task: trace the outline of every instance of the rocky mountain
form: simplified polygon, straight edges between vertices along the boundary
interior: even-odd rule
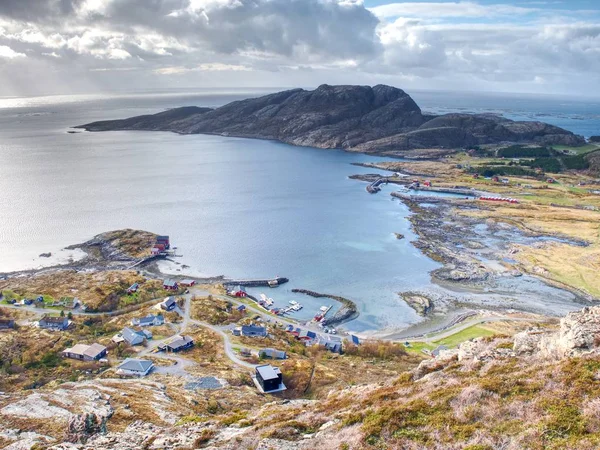
[[[89,131],[132,130],[160,130],[188,134],[201,133],[276,140],[294,145],[324,148],[342,148],[347,150],[374,153],[403,151],[426,148],[456,148],[472,145],[512,142],[571,145],[575,146],[586,144],[584,139],[564,129],[540,122],[519,122],[492,115],[451,114],[436,116],[424,114],[412,98],[402,90],[387,85],[367,86],[337,86],[323,85],[312,91],[295,89],[230,103],[216,109],[190,107],[178,108],[153,115],[140,116],[122,120],[102,121],[79,126]]]

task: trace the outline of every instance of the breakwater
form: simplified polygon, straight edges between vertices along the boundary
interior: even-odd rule
[[[337,325],[356,319],[359,315],[359,313],[356,305],[352,300],[339,296],[320,293],[305,289],[292,289],[292,293],[301,293],[316,298],[327,298],[332,299],[338,302],[342,305],[331,317],[324,319],[321,323],[324,325]]]
[[[270,279],[248,280],[228,280],[223,283],[224,286],[233,286],[256,287],[275,287],[288,282],[290,279],[283,277],[276,277],[278,278]]]

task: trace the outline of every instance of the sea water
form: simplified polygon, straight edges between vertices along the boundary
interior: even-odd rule
[[[331,301],[292,294],[291,288],[301,288],[346,297],[357,302],[361,315],[347,327],[355,331],[403,327],[420,319],[396,294],[401,291],[420,289],[430,284],[429,272],[439,267],[411,244],[417,238],[411,230],[406,206],[390,197],[391,186],[376,195],[367,194],[364,183],[347,178],[352,174],[378,172],[351,164],[381,160],[374,157],[335,150],[294,147],[277,142],[202,135],[181,135],[165,132],[140,132],[66,133],[71,126],[94,121],[157,112],[168,108],[186,105],[215,106],[262,92],[173,91],[130,95],[66,96],[0,100],[0,272],[41,265],[39,254],[84,241],[99,233],[120,228],[136,228],[169,235],[182,257],[167,269],[183,274],[182,265],[189,265],[188,273],[205,276],[223,275],[230,278],[252,278],[289,277],[290,283],[266,292],[281,307],[293,298],[306,306],[298,316],[307,319]],[[592,108],[587,116],[579,109],[543,117],[547,122],[559,122],[573,131],[591,135],[598,123],[598,110]],[[437,105],[421,92],[426,108],[463,108],[464,97],[444,98],[444,105]],[[526,115],[553,114],[543,103],[529,102]],[[482,113],[481,104],[473,101],[470,109]],[[393,233],[402,233],[406,239],[398,240]],[[508,114],[524,114],[523,107]],[[490,110],[505,109],[490,103]]]

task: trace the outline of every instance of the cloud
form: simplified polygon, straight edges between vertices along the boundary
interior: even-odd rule
[[[214,63],[206,63],[195,67],[189,68],[180,66],[174,67],[167,67],[156,69],[155,72],[161,75],[179,75],[191,72],[218,72],[231,71],[235,72],[250,71],[253,69],[247,66],[230,64]]]
[[[535,8],[527,8],[504,4],[498,4],[486,6],[473,2],[404,2],[401,3],[392,3],[371,8],[370,9],[377,17],[384,18],[409,17],[426,18],[481,18],[485,17],[519,15],[529,14],[540,11]]]
[[[600,12],[560,11],[567,4],[559,3],[549,5],[538,2],[511,4],[489,4],[482,1],[431,1],[395,2],[367,9],[361,0],[0,0],[0,45],[3,60],[11,58],[11,64],[0,68],[0,91],[6,92],[6,86],[28,86],[22,73],[31,73],[32,82],[41,82],[35,71],[53,74],[54,79],[66,81],[59,87],[118,85],[134,80],[132,86],[138,88],[144,83],[159,85],[174,81],[191,85],[197,83],[264,84],[289,86],[293,83],[316,85],[326,82],[396,83],[419,87],[482,86],[491,89],[542,89],[561,84],[584,91],[600,87],[596,74],[600,68]]]
[[[0,45],[0,58],[10,59],[27,57],[26,56],[26,55],[22,53],[15,52],[12,48],[9,47],[4,45]]]

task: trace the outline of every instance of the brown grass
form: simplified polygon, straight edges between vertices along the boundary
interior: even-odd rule
[[[92,311],[110,311],[130,305],[169,295],[168,291],[162,290],[162,280],[147,280],[135,271],[123,271],[115,270],[92,272],[78,272],[74,270],[61,270],[53,272],[42,272],[31,276],[10,278],[6,280],[0,281],[0,290],[15,292],[19,297],[36,298],[40,295],[49,296],[57,301],[64,297],[69,298],[77,297]],[[127,295],[127,289],[136,282],[140,284],[139,292],[134,295]]]

